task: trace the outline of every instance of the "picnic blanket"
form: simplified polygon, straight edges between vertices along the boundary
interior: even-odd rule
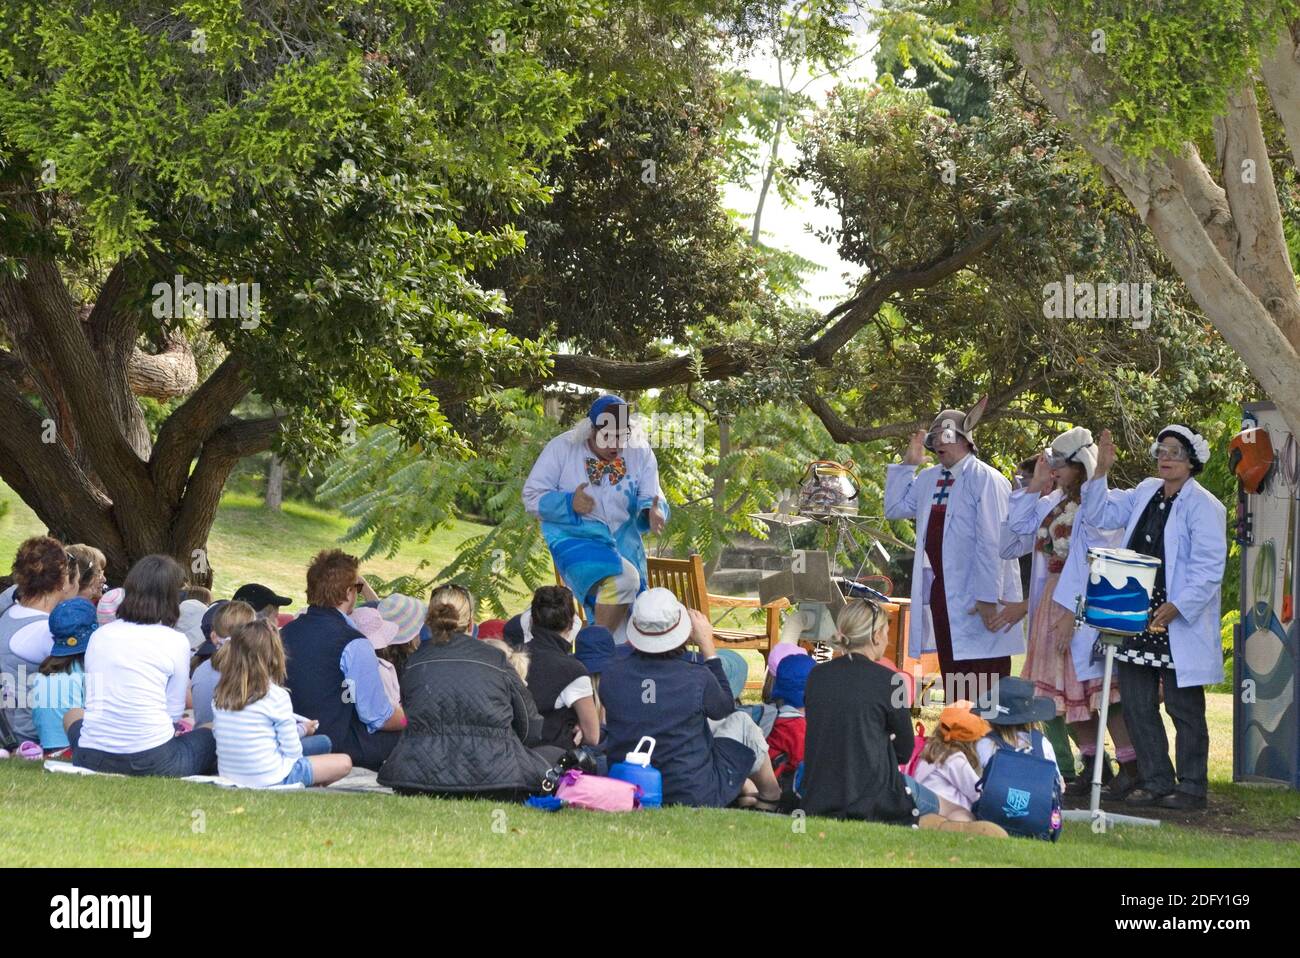
[[[243,785],[219,776],[203,775],[185,776],[179,780],[192,783],[207,784],[230,789],[281,790],[285,791],[302,790],[306,787],[300,783],[286,785],[280,784],[259,787]],[[115,777],[128,777],[117,773],[102,773],[64,761],[52,760],[45,760],[43,764],[44,769],[49,772],[87,776],[92,775],[103,775]]]

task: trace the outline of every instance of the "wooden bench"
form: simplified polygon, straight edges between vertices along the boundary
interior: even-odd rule
[[[781,625],[780,611],[791,604],[783,597],[763,607],[757,597],[737,597],[708,593],[702,558],[696,553],[684,559],[651,557],[646,561],[649,587],[664,587],[673,592],[685,606],[702,611],[714,623],[713,609],[765,609],[764,626],[761,632],[715,626],[714,637],[719,648],[752,649],[760,651],[765,659],[772,646],[779,641]]]
[[[647,557],[648,587],[667,587],[686,607],[701,611],[714,623],[713,611],[715,607],[727,610],[764,608],[765,613],[762,631],[748,631],[737,628],[715,627],[714,638],[718,648],[751,649],[761,652],[765,661],[772,646],[779,641],[781,626],[780,611],[791,604],[783,597],[763,607],[757,597],[736,597],[708,593],[702,560],[698,553],[684,559]],[[557,584],[564,584],[557,570],[556,578]]]

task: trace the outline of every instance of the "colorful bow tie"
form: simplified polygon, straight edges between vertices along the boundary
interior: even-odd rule
[[[617,485],[626,474],[626,466],[623,458],[620,456],[608,461],[597,458],[586,458],[586,469],[589,482],[594,485],[599,485],[603,477],[608,476],[610,485]]]

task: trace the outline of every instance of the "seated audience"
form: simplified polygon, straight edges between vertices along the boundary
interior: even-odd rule
[[[97,625],[102,626],[116,620],[118,608],[125,596],[125,590],[121,587],[106,590],[96,606]]]
[[[572,592],[565,586],[547,586],[535,590],[531,607],[532,638],[526,647],[530,656],[526,685],[544,722],[539,743],[566,749],[578,743],[596,746],[600,738],[600,726],[591,677],[583,664],[573,654],[573,642],[581,624]]]
[[[76,596],[57,605],[51,613],[48,622],[54,640],[50,655],[39,665],[39,673],[32,688],[32,716],[41,744],[47,755],[62,753],[70,748],[64,724],[64,716],[70,708],[84,708],[84,658],[90,637],[97,627],[95,606],[86,598]]]
[[[200,727],[177,736],[175,724],[184,712],[188,684],[190,650],[188,640],[174,628],[179,618],[180,591],[185,575],[174,559],[163,555],[150,555],[139,560],[128,573],[116,620],[97,629],[85,655],[86,710],[70,709],[64,717],[75,764],[97,771],[175,777],[212,773],[216,767],[215,742],[210,728]]]
[[[652,763],[662,773],[664,803],[721,808],[739,800],[747,807],[776,810],[781,792],[771,768],[765,739],[748,713],[737,711],[712,640],[712,627],[707,618],[695,610],[689,610],[666,588],[651,588],[635,599],[626,633],[633,652],[610,661],[602,674],[601,695],[607,718],[606,755],[618,762],[646,735],[656,739]],[[685,657],[686,643],[693,640],[699,647],[703,665]]]
[[[600,677],[608,663],[614,659],[617,646],[614,641],[612,633],[605,626],[591,625],[583,628],[579,631],[575,640],[575,657],[584,665],[592,679],[594,696],[603,727],[604,724],[604,711],[599,695]],[[625,646],[629,652],[631,646]]]
[[[224,646],[235,630],[255,619],[256,615],[252,607],[243,601],[224,601],[214,604],[205,615],[205,630],[208,638],[196,652],[195,658],[203,658],[191,675],[190,703],[193,709],[195,725],[201,725],[213,722],[213,697],[220,675],[213,660],[217,651]]]
[[[401,707],[393,705],[385,692],[375,649],[349,618],[357,603],[362,586],[358,559],[336,549],[319,552],[307,571],[307,609],[281,629],[287,659],[287,684],[295,712],[318,720],[320,733],[329,737],[334,748],[350,756],[354,766],[377,771],[392,750],[406,721]]]
[[[832,642],[838,653],[831,661],[815,666],[808,675],[805,692],[806,729],[804,770],[798,788],[804,810],[813,815],[866,820],[993,835],[1006,835],[996,824],[974,821],[970,812],[939,796],[899,771],[899,764],[909,760],[914,746],[914,731],[896,673],[878,663],[888,641],[888,614],[871,600],[852,599],[840,610]]]
[[[806,728],[805,709],[805,694],[807,679],[815,664],[811,656],[805,655],[785,655],[777,668],[771,691],[771,704],[777,708],[777,716],[767,740],[774,771],[778,777],[793,773],[804,760]]]
[[[934,733],[926,742],[916,768],[916,781],[939,796],[969,811],[980,796],[978,784],[984,768],[975,747],[991,730],[989,723],[972,713],[970,701],[959,701],[943,709]]]
[[[293,599],[278,594],[268,587],[259,583],[247,583],[236,590],[231,600],[247,602],[260,615],[274,620],[281,629],[295,617],[287,613],[279,613],[281,608],[292,604]],[[312,603],[309,595],[308,604]]]
[[[353,769],[350,757],[340,753],[305,756],[288,692],[283,686],[286,674],[285,653],[277,626],[269,619],[253,619],[236,628],[219,654],[221,673],[213,696],[214,714],[213,730],[216,742],[219,776],[241,784],[260,788],[278,784],[327,785],[344,777]]]
[[[30,689],[38,674],[38,667],[50,654],[54,640],[48,625],[49,614],[60,602],[75,595],[77,590],[76,563],[57,539],[41,536],[27,539],[18,548],[13,567],[19,598],[0,618],[0,708],[4,709],[17,742],[39,742],[39,735],[32,719],[30,704]]]
[[[106,582],[105,575],[107,560],[103,552],[95,547],[79,543],[67,546],[67,551],[74,559],[77,565],[78,590],[77,595],[90,601],[92,605],[97,603],[103,594]]]
[[[187,583],[183,591],[183,601],[188,600],[192,600],[200,602],[206,607],[213,605],[213,596],[211,590],[205,586],[190,584]]]
[[[558,748],[531,749],[525,743],[537,740],[543,723],[521,678],[500,650],[473,638],[474,607],[472,596],[461,587],[441,586],[431,596],[427,620],[432,637],[408,658],[401,683],[401,694],[410,722],[378,776],[378,782],[400,792],[452,795],[481,795],[520,800],[537,789],[551,766],[564,752]]]
[[[395,665],[386,659],[383,654],[397,635],[398,626],[385,620],[377,609],[361,607],[354,610],[351,615],[351,621],[370,643],[376,654],[376,663],[379,668],[380,679],[389,701],[395,707],[400,706],[400,695],[399,678]]]

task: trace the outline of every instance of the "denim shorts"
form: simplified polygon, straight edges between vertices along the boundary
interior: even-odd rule
[[[903,779],[919,815],[936,814],[940,813],[940,802],[938,797],[934,792],[918,782],[911,776],[904,774]]]
[[[301,784],[310,788],[314,783],[314,777],[312,765],[309,757],[303,755],[296,762],[286,777],[280,784],[287,785]]]

